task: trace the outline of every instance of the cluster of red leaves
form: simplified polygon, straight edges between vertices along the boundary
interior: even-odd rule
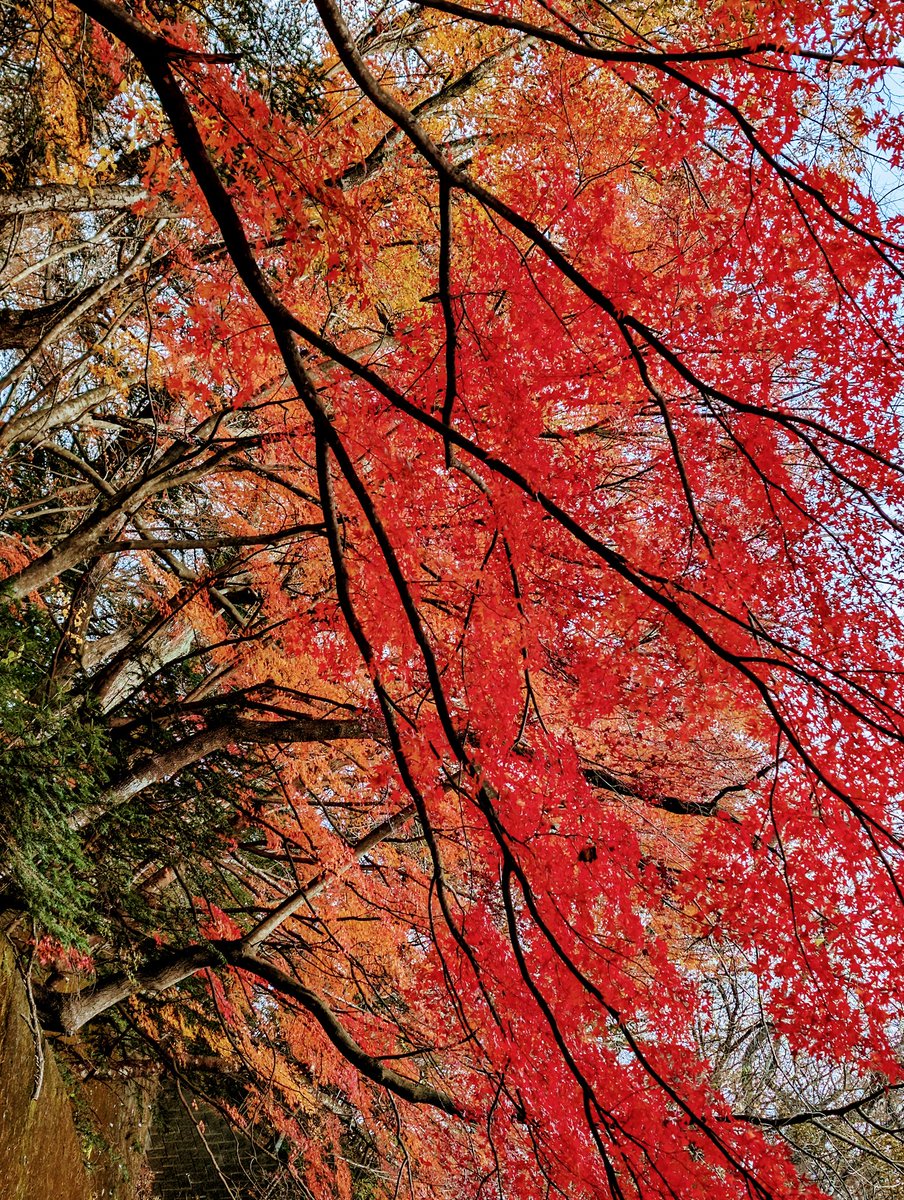
[[[275,556],[257,555],[249,567],[272,627],[267,672],[294,663],[386,724],[392,761],[359,761],[356,783],[330,782],[349,799],[366,790],[378,818],[414,800],[428,848],[392,847],[351,869],[323,827],[304,830],[322,865],[347,881],[323,895],[292,949],[303,978],[338,1000],[348,1030],[372,1056],[412,1056],[465,1113],[465,1126],[435,1112],[410,1119],[422,1146],[443,1137],[442,1180],[421,1163],[422,1186],[517,1196],[795,1196],[802,1188],[785,1153],[732,1113],[732,1097],[714,1091],[693,1040],[706,966],[687,952],[693,936],[744,949],[776,1033],[798,1053],[821,1053],[896,1077],[901,927],[900,829],[904,731],[900,587],[904,475],[900,462],[902,220],[871,199],[856,144],[904,154],[895,115],[862,99],[894,66],[901,5],[727,4],[665,14],[670,35],[621,35],[637,62],[602,62],[580,48],[616,45],[610,28],[570,49],[541,37],[501,64],[488,99],[470,110],[477,145],[466,178],[451,176],[449,277],[443,282],[437,170],[404,149],[353,188],[344,185],[384,127],[373,102],[334,71],[308,128],[275,116],[228,66],[185,62],[179,69],[196,121],[265,279],[309,332],[310,396],[298,395],[253,295],[235,279],[244,246],[211,216],[196,170],[171,143],[149,167],[149,188],[186,214],[182,296],[159,312],[156,335],[188,423],[223,409],[255,413],[258,462],[318,500],[276,510],[271,486],[250,475],[217,500],[246,529],[325,515],[342,537],[308,556],[305,590]],[[319,1085],[372,1112],[353,1066],[290,1013],[280,1028]],[[648,824],[664,795],[696,805],[732,787],[738,799],[691,829]],[[241,976],[216,1001],[235,1021],[270,1022],[254,983]],[[475,10],[484,17],[547,26],[545,5],[498,3]],[[205,933],[231,937],[240,927],[211,908]],[[602,795],[588,761],[626,785]],[[189,247],[223,238],[225,251],[200,259]],[[503,218],[478,190],[487,188],[522,224]],[[592,19],[578,2],[566,8],[579,25]],[[429,132],[452,141],[455,120]]]

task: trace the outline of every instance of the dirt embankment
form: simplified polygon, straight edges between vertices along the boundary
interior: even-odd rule
[[[43,1078],[38,1099],[33,1099],[37,1067],[36,1045],[30,1021],[28,997],[9,942],[0,937],[0,1194],[4,1200],[137,1200],[146,1140],[147,1104],[132,1086],[120,1081],[80,1081],[76,1072],[43,1041]]]

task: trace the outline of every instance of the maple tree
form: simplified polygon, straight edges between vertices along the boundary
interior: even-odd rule
[[[438,0],[344,11],[332,0],[274,10],[85,1],[10,7],[2,73],[26,82],[27,104],[3,108],[3,469],[7,495],[3,676],[7,901],[36,918],[41,956],[87,973],[83,988],[41,997],[45,1026],[72,1033],[95,1024],[112,1054],[150,1054],[206,1089],[237,1122],[255,1108],[289,1149],[286,1170],[316,1195],[727,1196],[863,1195],[845,1153],[894,1166],[900,1033],[902,693],[900,344],[903,220],[886,196],[904,149],[894,100],[901,5],[473,3]]]

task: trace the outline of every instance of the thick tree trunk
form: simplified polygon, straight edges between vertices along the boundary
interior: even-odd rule
[[[17,413],[0,432],[0,451],[15,443],[45,438],[52,430],[75,422],[116,394],[116,389],[109,385],[102,385],[88,390],[59,403],[49,398],[46,405]]]
[[[11,600],[20,600],[49,585],[63,572],[90,558],[99,541],[110,536],[125,520],[125,503],[121,506],[108,506],[87,523],[0,585],[0,591]]]
[[[358,720],[323,719],[304,717],[289,721],[252,721],[239,718],[203,731],[179,745],[138,763],[130,773],[103,793],[97,804],[82,809],[69,817],[70,828],[78,830],[132,799],[147,787],[163,782],[212,753],[233,744],[270,745],[284,743],[321,742],[372,737],[374,732]]]
[[[134,653],[122,657],[115,669],[106,672],[101,687],[94,691],[100,708],[103,713],[110,712],[141,687],[143,683],[168,664],[181,658],[190,652],[195,645],[197,634],[191,625],[177,625],[172,629],[161,628],[151,639],[136,647]]]
[[[74,311],[86,297],[92,294],[93,289],[87,289],[76,296],[58,300],[36,308],[23,310],[0,308],[0,350],[20,349],[26,350],[32,347],[65,318],[70,311]]]
[[[166,991],[205,968],[217,964],[218,956],[212,947],[197,946],[162,957],[133,975],[119,974],[101,983],[72,994],[59,997],[50,1005],[48,1027],[71,1036],[89,1022],[139,991],[154,993]]]
[[[107,184],[91,188],[72,185],[48,184],[43,186],[24,188],[0,195],[0,218],[4,218],[50,212],[78,212],[129,209],[148,197],[148,193],[143,187],[135,185]]]

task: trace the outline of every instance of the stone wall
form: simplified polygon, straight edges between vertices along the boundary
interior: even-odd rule
[[[277,1190],[276,1180],[272,1176],[274,1160],[263,1148],[257,1149],[249,1138],[237,1133],[216,1110],[195,1100],[190,1090],[184,1090],[181,1096],[173,1084],[165,1084],[161,1089],[155,1108],[147,1160],[152,1175],[154,1200],[254,1200],[263,1195],[277,1199],[286,1193]],[[291,1195],[298,1195],[293,1187]]]

